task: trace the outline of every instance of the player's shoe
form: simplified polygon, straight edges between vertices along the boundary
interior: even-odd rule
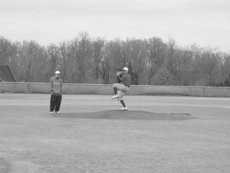
[[[50,114],[53,114],[55,112],[51,111],[50,110]]]
[[[122,107],[121,110],[123,111],[127,111],[129,109],[126,107]]]
[[[117,95],[115,95],[111,98],[114,99],[115,99],[119,96]]]
[[[58,111],[54,113],[60,114],[60,111]]]

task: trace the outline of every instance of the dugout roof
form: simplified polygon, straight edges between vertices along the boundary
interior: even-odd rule
[[[0,65],[0,81],[12,82],[16,82],[15,76],[14,75],[9,65]]]

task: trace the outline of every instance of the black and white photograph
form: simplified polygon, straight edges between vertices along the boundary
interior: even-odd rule
[[[66,0],[0,0],[0,173],[230,173],[230,7],[230,1],[225,0]]]

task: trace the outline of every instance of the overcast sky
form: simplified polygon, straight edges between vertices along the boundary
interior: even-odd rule
[[[62,41],[71,40],[77,36],[81,32],[88,32],[91,38],[102,37],[106,40],[112,40],[116,38],[124,39],[129,38],[148,38],[156,36],[161,38],[167,42],[170,38],[174,39],[179,46],[187,46],[196,43],[202,47],[206,47],[217,48],[222,51],[230,53],[230,0],[0,0],[0,35],[12,41],[33,40],[37,41],[42,45],[47,45],[51,43],[57,44]]]

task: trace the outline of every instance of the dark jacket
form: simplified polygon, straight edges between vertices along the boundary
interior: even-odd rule
[[[62,95],[62,90],[63,82],[61,78],[60,77],[58,78],[55,76],[51,78],[50,81],[51,94]]]
[[[131,82],[131,77],[129,73],[123,73],[122,78],[123,79],[121,79],[123,84],[128,87],[130,86]]]
[[[116,74],[116,78],[118,83],[121,83],[122,81],[122,76],[123,72],[122,71],[118,71]]]

